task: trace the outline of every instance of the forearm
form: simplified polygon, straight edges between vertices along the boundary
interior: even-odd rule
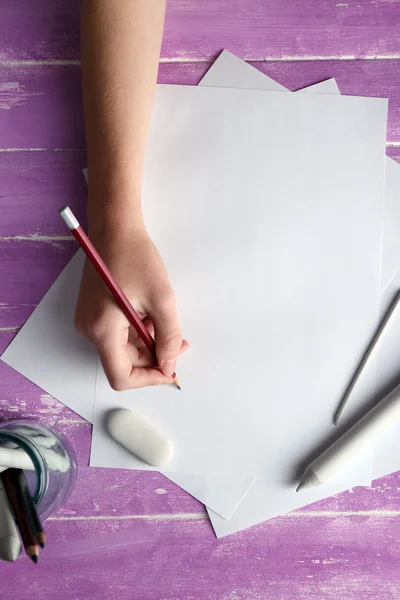
[[[90,182],[89,193],[89,221],[91,229],[96,226],[94,222],[101,215],[108,220],[110,214],[124,222],[128,211],[137,222],[141,222],[141,185],[143,162],[158,66],[165,10],[165,0],[81,0],[81,52],[85,121]]]

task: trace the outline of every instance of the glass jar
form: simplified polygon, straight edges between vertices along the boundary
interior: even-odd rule
[[[19,420],[13,421],[0,422],[0,472],[9,467],[21,468],[23,469],[40,516],[45,519],[66,503],[74,488],[77,474],[77,466],[75,454],[67,439],[44,425],[33,420]]]

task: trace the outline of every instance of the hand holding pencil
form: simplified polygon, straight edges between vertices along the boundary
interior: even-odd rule
[[[83,276],[76,314],[76,324],[80,332],[96,345],[106,374],[113,388],[119,390],[166,383],[170,383],[175,370],[177,357],[188,348],[187,342],[182,340],[173,292],[160,256],[151,240],[143,229],[132,231],[128,223],[125,231],[121,229],[118,236],[112,225],[101,235],[94,235],[96,249],[116,280],[151,337],[155,337],[157,343],[150,352],[149,346],[136,331],[131,322],[106,287],[99,274],[88,260]],[[156,359],[152,353],[155,347]]]

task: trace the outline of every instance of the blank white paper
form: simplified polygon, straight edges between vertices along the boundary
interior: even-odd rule
[[[323,485],[297,493],[293,487],[286,482],[267,482],[261,479],[257,479],[252,487],[242,500],[238,508],[228,520],[223,519],[208,508],[207,509],[211,522],[217,537],[220,538],[290,512],[339,493],[348,490],[348,485],[342,482],[335,476],[328,485]],[[341,469],[341,476],[347,474],[350,478],[359,467],[362,471],[367,463],[372,457],[368,449],[365,454],[355,457]]]
[[[179,395],[174,388],[154,388],[116,393],[110,388],[102,370],[98,369],[91,465],[149,469],[107,437],[103,422],[108,411],[116,406],[129,407],[144,414],[175,441],[175,454],[167,470],[171,472],[233,476],[261,476],[272,480],[297,478],[299,457],[306,457],[331,432],[332,415],[346,382],[376,323],[382,224],[385,137],[387,102],[381,99],[299,94],[204,87],[158,86],[147,153],[144,186],[145,222],[164,258],[180,304],[182,329],[192,348],[178,363],[184,391]]]
[[[275,517],[305,505],[335,494],[346,489],[333,481],[327,485],[307,491],[307,498],[301,497],[281,482],[268,483],[258,480],[233,517],[229,521],[225,521],[209,510],[209,515],[217,536],[221,537]],[[387,157],[385,191],[385,204],[382,264],[382,288],[384,292],[380,304],[381,319],[388,308],[400,286],[400,276],[393,278],[399,266],[400,222],[400,215],[398,210],[400,182],[400,165]],[[380,360],[380,364],[378,396],[396,385],[395,380],[399,378],[400,371],[396,364],[400,349],[400,318],[396,318],[382,337],[378,351]],[[398,469],[399,465],[398,459],[400,447],[398,432],[394,431],[378,442],[374,458],[374,477],[378,477]],[[232,74],[232,79],[224,77],[221,69],[221,78],[225,85],[238,85],[247,86],[258,85],[260,73],[230,53],[224,51],[221,56],[221,67],[225,66],[224,73]],[[357,387],[358,403],[364,403],[374,397],[377,391],[374,387],[375,362],[368,366],[363,376],[362,384]],[[371,449],[366,449],[364,455],[359,457],[346,467],[349,475],[352,469],[360,468],[360,475],[365,469],[366,463],[372,461]],[[208,80],[211,85],[218,85],[218,60],[213,75],[215,79]],[[240,77],[234,76],[236,70]],[[331,93],[340,93],[338,89]]]
[[[400,383],[400,311],[396,310],[382,333],[371,360],[369,360],[357,382],[353,392],[348,402],[345,414],[363,414]],[[400,165],[391,159],[387,158],[386,181],[386,211],[389,216],[384,223],[384,236],[382,274],[385,285],[380,298],[380,321],[382,321],[400,290],[400,271],[395,268],[396,262],[400,266],[399,244],[400,240]],[[375,443],[372,475],[373,479],[377,479],[400,469],[400,437],[399,433],[400,423],[396,423]],[[376,371],[377,377],[377,384],[375,389],[370,387],[370,383]]]
[[[167,477],[191,493],[195,497],[199,499],[221,517],[228,519],[234,511],[227,512],[227,497],[232,503],[232,507],[236,502],[235,511],[244,496],[254,483],[254,479],[240,480],[213,478],[209,478],[199,475],[164,473]],[[284,87],[246,63],[228,51],[224,50],[208,71],[199,84],[208,86],[250,88],[281,91],[289,91]],[[344,473],[338,473],[337,482],[352,480],[352,485],[370,485],[371,481],[372,458],[370,450],[362,460],[357,460],[356,469],[352,475],[349,467]],[[330,79],[299,91],[299,93],[316,93],[339,94],[339,89],[334,79]],[[396,256],[394,250],[395,246],[392,242],[386,245],[387,253],[384,252],[383,265],[387,262],[391,266]],[[328,496],[334,495],[339,492],[337,485],[333,481],[333,485],[327,484],[324,489],[324,493]],[[269,484],[273,488],[278,488],[279,494],[282,490],[281,482]],[[288,496],[288,488],[284,486],[284,493]],[[391,221],[389,217],[386,228],[390,227]],[[396,235],[394,239],[398,239],[400,245],[400,236]],[[222,508],[220,498],[225,499]],[[387,267],[386,271],[391,271]],[[253,493],[257,493],[256,489]]]

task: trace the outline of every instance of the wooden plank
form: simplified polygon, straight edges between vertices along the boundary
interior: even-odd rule
[[[21,589],[40,590],[41,600],[52,600],[56,598],[83,600],[183,600],[334,600],[338,598],[394,600],[399,597],[400,572],[398,568],[400,552],[395,534],[396,518],[345,518],[339,517],[279,520],[219,541],[215,539],[207,523],[201,520],[172,521],[156,519],[152,520],[110,521],[97,520],[48,522],[48,542],[36,569],[25,558],[14,565],[2,565],[2,587],[10,598],[19,598]]]
[[[1,148],[61,148],[84,147],[85,143],[82,102],[80,66],[47,66],[24,67],[18,65],[13,67],[0,67],[0,114]],[[59,3],[53,2],[51,7]]]
[[[2,183],[2,218],[0,224],[0,238],[4,244],[6,240],[17,241],[16,236],[30,236],[33,242],[52,244],[62,243],[56,247],[62,248],[63,239],[72,237],[59,215],[58,210],[63,204],[69,204],[82,222],[86,225],[86,209],[87,187],[82,171],[86,164],[85,150],[60,152],[48,151],[33,152],[0,152],[0,176]],[[51,238],[58,235],[58,239]]]
[[[400,162],[400,144],[399,146],[387,148],[387,155],[397,162]]]
[[[74,240],[60,243],[56,242],[49,244],[45,243],[16,241],[0,241],[0,251],[1,255],[0,268],[0,279],[2,283],[1,296],[3,305],[24,305],[28,307],[27,312],[32,312],[33,308],[40,300],[76,251],[76,244]],[[16,325],[15,321],[8,321],[8,314],[5,310],[1,316],[5,316],[4,327]]]
[[[40,66],[32,68],[14,67],[0,67],[0,149],[19,148],[83,148],[85,144],[81,95],[80,70],[78,66]],[[334,76],[344,94],[389,97],[388,142],[400,142],[400,61],[390,60],[365,61],[318,61],[253,63],[254,66],[292,90],[298,89]],[[159,83],[187,84],[196,85],[208,69],[211,63],[174,63],[160,65]]]
[[[187,60],[210,59],[225,47],[247,59],[268,59],[318,57],[384,57],[399,56],[398,32],[400,23],[400,13],[397,1],[377,0],[346,0],[340,3],[329,0],[319,0],[318,5],[312,0],[297,0],[293,2],[283,2],[279,0],[248,0],[244,3],[240,0],[169,0],[162,55],[165,60]],[[0,20],[3,43],[1,57],[3,61],[79,60],[79,0],[58,0],[49,3],[45,0],[37,0],[32,4],[23,0],[2,3],[0,9]]]

